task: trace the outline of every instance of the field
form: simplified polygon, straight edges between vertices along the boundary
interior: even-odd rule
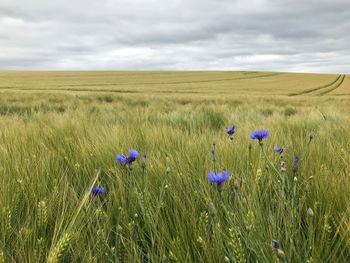
[[[0,71],[0,172],[2,187],[0,194],[0,262],[350,262],[350,75],[212,71],[162,72],[142,71],[58,72]],[[129,149],[137,149],[141,155],[130,166],[116,162],[116,154],[128,154]],[[208,172],[226,170],[231,174],[227,182],[217,185],[208,181]],[[269,137],[259,142],[250,138],[252,132],[261,129],[269,130]],[[225,129],[234,124],[238,127],[230,138]],[[104,193],[92,193],[93,186],[104,186]],[[286,147],[282,155],[274,151],[274,146]]]

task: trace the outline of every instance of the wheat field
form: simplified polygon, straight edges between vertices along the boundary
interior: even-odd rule
[[[350,262],[350,75],[255,72],[202,71],[0,71],[0,174],[2,181],[0,196],[0,262]],[[228,171],[229,177],[227,181],[217,184],[208,182],[209,171]],[[136,149],[140,156],[127,165],[115,161],[118,154],[128,155],[129,149]],[[250,134],[261,129],[268,130],[269,136],[260,141],[251,139]],[[230,137],[226,129],[234,124],[237,128]],[[285,147],[283,154],[274,151],[275,146]],[[103,191],[95,192],[96,187],[103,187]]]

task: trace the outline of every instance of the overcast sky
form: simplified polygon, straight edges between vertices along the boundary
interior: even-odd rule
[[[350,73],[350,0],[174,0],[8,0],[0,0],[0,69],[143,69],[147,70],[158,69],[166,70],[175,69],[216,69],[315,72]]]

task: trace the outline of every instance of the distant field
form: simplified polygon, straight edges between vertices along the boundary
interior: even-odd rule
[[[343,75],[303,74],[260,72],[146,72],[13,72],[0,72],[0,88],[3,90],[21,91],[26,90],[55,92],[60,91],[126,93],[139,93],[156,94],[160,93],[171,94],[171,93],[182,94],[218,95],[223,94],[226,96],[237,95],[286,95],[294,93],[298,93],[302,94],[311,90],[327,91],[328,84],[330,89],[332,84],[339,77],[343,78]],[[344,84],[345,89],[344,92],[349,92],[348,88]],[[343,85],[340,85],[334,92],[338,89],[342,89]],[[312,95],[317,95],[317,92],[313,92]]]
[[[194,71],[177,72],[157,71],[44,72],[0,71],[0,174],[2,185],[0,193],[0,262],[293,262],[350,262],[350,76],[341,74],[301,74],[264,72]],[[137,149],[141,154],[130,167],[116,162],[116,154],[128,154],[128,149]],[[218,186],[208,182],[208,172],[227,170],[230,174],[229,180]],[[261,129],[269,130],[269,137],[262,140],[262,145],[249,137],[252,132]],[[104,186],[105,192],[99,195],[91,191],[94,186]],[[230,138],[225,130],[233,124],[238,127]],[[276,145],[285,147],[282,156],[273,150]]]

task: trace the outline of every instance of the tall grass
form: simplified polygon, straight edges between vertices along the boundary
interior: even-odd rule
[[[161,94],[152,96],[132,94],[107,95],[64,93],[21,93],[14,101],[14,93],[3,93],[0,108],[0,175],[2,179],[2,190],[0,194],[0,262],[348,262],[350,258],[350,211],[348,205],[350,194],[350,136],[349,107],[345,99],[311,98],[306,105],[305,98],[228,96],[205,97]],[[210,151],[215,142],[218,169],[225,169],[231,173],[229,181],[224,184],[221,194],[208,182],[207,173],[214,168]],[[147,155],[146,167],[139,158],[130,169],[114,162],[117,153],[127,153],[129,148],[134,148]],[[270,130],[270,137],[264,141],[263,151],[249,136],[249,132],[262,128]],[[284,159],[287,165],[287,172],[280,172],[280,156],[273,151],[274,146],[285,146]],[[225,129],[233,123],[238,126],[232,141],[226,136]],[[98,196],[91,195],[92,185],[102,185],[107,192]],[[292,172],[294,155],[300,155],[299,171]],[[279,251],[272,249],[272,240],[279,240]]]

